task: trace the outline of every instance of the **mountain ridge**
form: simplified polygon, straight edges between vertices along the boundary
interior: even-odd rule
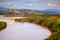
[[[1,7],[3,8],[0,7],[1,8],[0,11],[1,9],[0,14],[3,14],[9,16],[9,15],[12,16],[39,16],[43,15],[56,14],[60,14],[60,10],[54,9],[41,10],[37,10],[25,9],[17,9],[5,8]],[[2,11],[2,12],[1,13],[1,11]]]
[[[47,10],[43,10],[43,12],[46,12],[50,14],[60,14],[60,10],[56,9],[45,9]]]
[[[9,16],[9,15],[14,16],[14,15],[17,16],[17,15],[20,16],[38,16],[43,15],[47,15],[47,13],[41,11],[28,9],[21,9],[23,10],[19,9],[20,10],[16,9],[10,9],[10,8],[4,12],[2,10],[2,13],[0,13],[1,14],[3,14]]]
[[[0,11],[7,11],[8,9],[9,8],[1,7],[0,6]]]

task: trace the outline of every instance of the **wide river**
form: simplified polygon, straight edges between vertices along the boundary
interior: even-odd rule
[[[3,29],[5,30],[0,31],[0,40],[43,40],[50,36],[51,34],[51,32],[47,29],[41,27],[41,26],[34,24],[25,22],[23,23],[15,22],[14,20],[6,19],[0,19],[0,21],[4,21],[8,23],[7,28]]]

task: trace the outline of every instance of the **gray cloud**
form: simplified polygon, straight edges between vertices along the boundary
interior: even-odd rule
[[[53,8],[60,9],[60,0],[0,0],[0,6],[12,8],[14,7],[17,8],[23,8],[21,7],[26,8],[38,8],[42,9],[49,8]]]

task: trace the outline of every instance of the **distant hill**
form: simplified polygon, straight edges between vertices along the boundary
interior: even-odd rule
[[[7,11],[8,9],[9,8],[0,7],[0,11]]]
[[[0,7],[0,13],[1,15],[12,16],[39,16],[44,15],[48,15],[48,13],[41,11],[36,10],[24,9],[11,9]]]
[[[56,9],[45,9],[47,10],[43,10],[43,12],[46,12],[50,14],[60,14],[60,10]]]
[[[6,13],[8,16],[8,14],[11,15],[9,14],[14,15],[25,16],[38,16],[43,15],[47,15],[47,13],[40,11],[27,9],[22,9],[18,10],[14,9],[8,9]]]

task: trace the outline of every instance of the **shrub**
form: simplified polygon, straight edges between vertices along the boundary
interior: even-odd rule
[[[52,33],[52,35],[48,38],[44,40],[60,40],[60,31],[56,32]]]
[[[38,24],[42,24],[44,21],[45,20],[40,20],[39,19]]]
[[[6,22],[0,22],[0,30],[4,29],[5,27],[6,29],[7,23]]]
[[[47,27],[52,31],[50,32],[54,32],[58,31],[59,27],[59,25],[57,21],[53,20],[52,19]]]

